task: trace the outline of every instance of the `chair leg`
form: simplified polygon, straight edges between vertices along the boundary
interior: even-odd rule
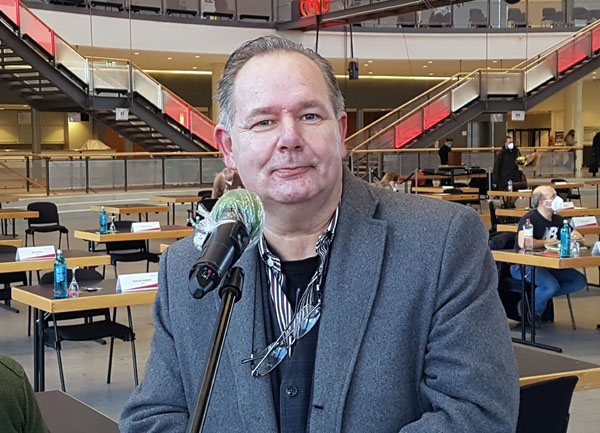
[[[131,345],[132,355],[133,368],[134,378],[134,383],[137,388],[139,383],[138,376],[137,362],[135,344],[135,335],[133,331],[132,317],[131,312],[130,306],[127,306],[127,310],[128,316],[129,327],[132,333]]]
[[[111,336],[110,342],[109,357],[109,361],[107,377],[107,384],[110,384],[112,368],[112,362],[114,346],[114,336]],[[113,322],[116,322],[117,308],[113,308]]]
[[[31,337],[31,333],[32,315],[32,308],[30,305],[28,308],[28,329],[27,336],[30,337]]]
[[[55,338],[54,343],[57,356],[57,360],[58,364],[60,380],[61,384],[61,388],[63,392],[66,392],[63,367],[62,363],[61,350],[61,346],[60,342],[58,338],[57,329],[57,322],[53,313],[52,318]]]
[[[32,232],[32,245],[35,246],[35,232]]]
[[[69,236],[68,232],[66,233],[67,243],[67,249],[70,249]]]
[[[572,323],[572,329],[575,330],[576,330],[576,324],[573,310],[572,305],[571,298],[569,294],[566,295],[567,298],[569,309],[570,314]]]
[[[62,234],[59,230],[59,238],[58,249],[61,249],[61,242],[62,238]]]
[[[118,278],[117,266],[117,262],[116,261],[113,265],[114,273],[115,278]]]
[[[26,233],[25,246],[26,248],[28,245],[28,235],[29,237],[28,233]]]

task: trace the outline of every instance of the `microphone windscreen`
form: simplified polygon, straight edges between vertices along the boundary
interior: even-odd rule
[[[220,198],[214,206],[211,212],[217,222],[227,220],[235,220],[240,221],[244,224],[249,235],[251,244],[257,240],[261,234],[263,229],[265,217],[263,205],[258,195],[245,189],[235,189],[229,191]]]

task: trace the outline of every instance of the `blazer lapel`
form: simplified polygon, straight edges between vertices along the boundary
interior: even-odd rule
[[[252,367],[250,363],[241,364],[241,360],[249,358],[250,354],[253,349],[261,350],[266,347],[262,299],[259,285],[260,277],[257,272],[258,260],[257,247],[253,246],[246,251],[236,265],[241,267],[244,271],[244,280],[241,300],[235,304],[226,339],[225,348],[230,360],[237,392],[233,390],[237,395],[240,414],[247,422],[248,432],[256,431],[277,433],[278,429],[269,375],[260,378],[252,377],[251,372]],[[220,310],[220,298],[215,296],[217,310]],[[252,340],[253,326],[254,330],[254,348],[252,348]],[[259,291],[255,298],[255,290]]]
[[[319,415],[318,425],[336,426],[334,431],[341,431],[341,423],[344,406],[354,368],[369,319],[379,283],[385,247],[387,231],[387,223],[372,218],[378,202],[365,184],[346,172],[343,195],[335,238],[332,247],[324,291],[323,308],[320,320],[313,384],[313,405],[325,409]],[[364,200],[365,196],[369,199],[357,204],[355,200]]]

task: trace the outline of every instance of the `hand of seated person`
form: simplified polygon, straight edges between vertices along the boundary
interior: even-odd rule
[[[573,230],[571,234],[571,239],[574,240],[583,240],[583,238],[584,238],[582,234],[575,230]]]

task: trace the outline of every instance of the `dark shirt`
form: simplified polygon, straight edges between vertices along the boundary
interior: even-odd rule
[[[312,384],[319,322],[318,321],[311,331],[294,344],[291,357],[286,357],[275,370],[270,373],[275,408],[281,433],[305,433],[307,429],[312,390]],[[318,255],[304,260],[285,262],[281,262],[282,271],[285,276],[284,292],[294,311],[298,301],[306,289],[318,266]],[[275,309],[266,290],[263,290],[263,305],[267,304],[270,319],[267,328],[267,341],[273,342],[280,336]],[[263,271],[263,280],[266,281],[266,275]],[[268,288],[268,284],[262,286]]]
[[[450,153],[451,149],[450,147],[445,144],[441,146],[438,152],[440,157],[440,165],[448,165],[448,154]]]
[[[518,231],[521,231],[528,218],[533,225],[533,238],[538,240],[545,239],[560,239],[560,230],[564,222],[564,218],[557,214],[553,214],[551,222],[542,216],[538,210],[534,209],[523,216],[520,220],[518,226]],[[515,242],[515,249],[519,249],[518,242],[518,236]]]

